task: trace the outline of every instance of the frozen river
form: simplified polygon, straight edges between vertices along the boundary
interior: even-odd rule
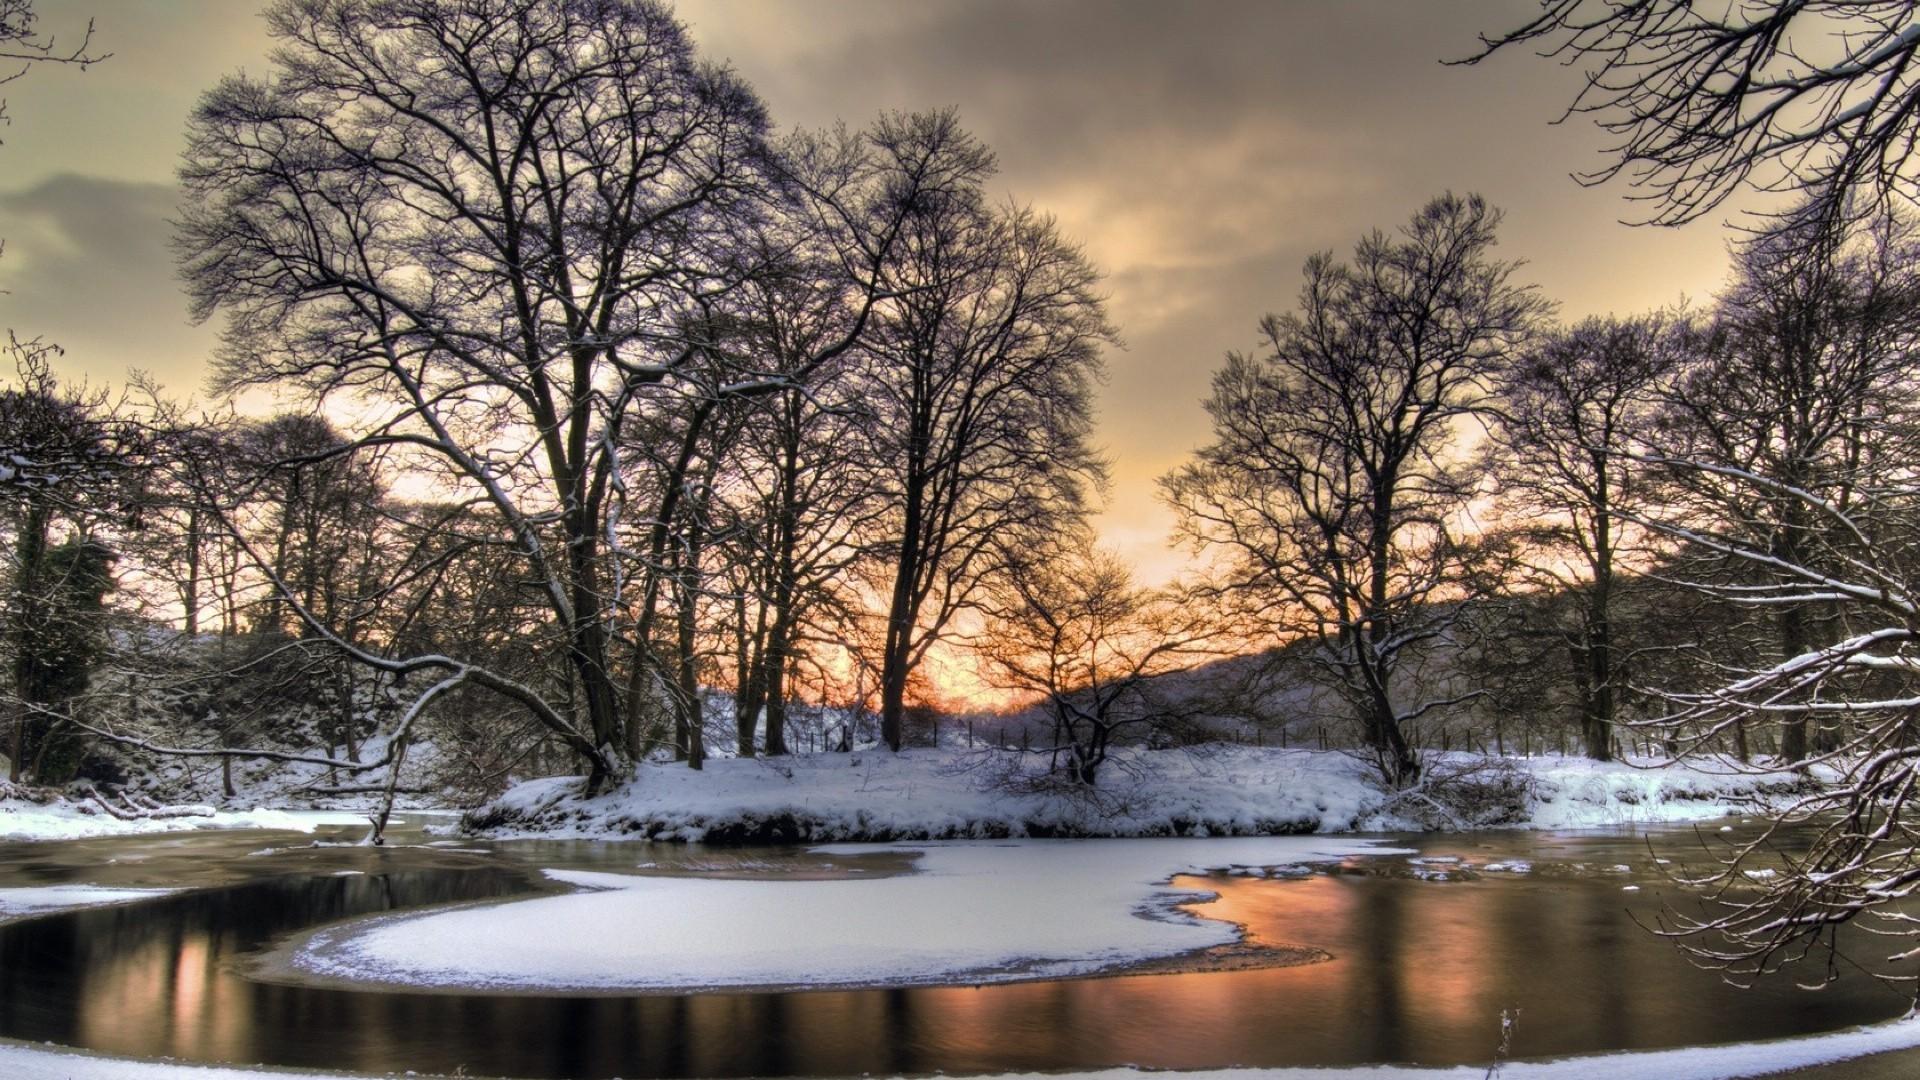
[[[1901,1014],[1908,1001],[1857,971],[1817,994],[1778,981],[1747,992],[1727,987],[1635,924],[1691,897],[1665,874],[1701,852],[1689,829],[1647,833],[1508,833],[1380,839],[1413,854],[1367,854],[1343,837],[1274,841],[1053,841],[939,851],[772,850],[539,842],[430,845],[415,831],[387,849],[311,845],[313,836],[239,831],[0,846],[0,940],[0,1036],[144,1057],[300,1067],[538,1077],[779,1076],[1085,1069],[1122,1064],[1162,1067],[1480,1062],[1493,1056],[1503,1010],[1519,1009],[1513,1054],[1535,1056],[1750,1040],[1830,1030]],[[936,895],[963,898],[911,916],[948,931],[907,985],[878,986],[927,933],[861,932],[894,908]],[[379,982],[296,960],[324,927],[325,940],[366,943],[366,956],[399,965]],[[540,965],[514,960],[543,938],[595,976],[541,987]],[[689,993],[656,974],[677,965],[699,974],[703,948],[742,985]],[[764,959],[782,941],[723,934],[729,918],[758,923],[782,908],[795,914],[778,932],[793,946],[784,965]],[[1167,867],[1238,866],[1154,886],[1145,850]],[[375,948],[383,926],[404,944],[438,936],[435,953]],[[792,989],[810,964],[833,989]],[[842,957],[866,938],[894,953]],[[920,893],[904,883],[939,877],[953,886]],[[91,895],[114,905],[49,911]],[[1131,944],[1105,953],[1094,944],[1113,935]]]

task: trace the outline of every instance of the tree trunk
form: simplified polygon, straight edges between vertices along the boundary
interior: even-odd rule
[[[766,665],[766,713],[764,739],[764,754],[769,757],[785,755],[788,751],[785,733],[787,714],[787,664],[784,640],[777,646],[770,643]]]
[[[780,511],[777,525],[771,624],[769,628],[764,661],[766,713],[764,747],[767,757],[783,755],[787,752],[785,737],[787,680],[797,593],[795,558],[799,531],[797,439],[789,439],[783,464]]]
[[[201,560],[201,547],[202,543],[200,518],[198,510],[190,510],[187,519],[185,542],[186,577],[183,590],[184,619],[183,624],[184,633],[190,639],[198,635],[199,623]]]
[[[1594,466],[1601,486],[1601,508],[1595,516],[1594,579],[1588,588],[1584,626],[1587,693],[1583,697],[1583,731],[1587,757],[1597,761],[1610,761],[1614,758],[1612,744],[1616,716],[1615,661],[1612,646],[1611,606],[1613,530],[1609,506],[1607,460],[1601,455]]]
[[[14,623],[6,630],[16,641],[13,676],[17,705],[9,770],[10,782],[20,782],[26,774],[26,734],[32,713],[29,703],[35,698],[32,675],[34,661],[29,644],[29,628],[37,625],[42,618],[38,579],[46,557],[47,536],[50,526],[50,514],[43,498],[29,492],[26,502],[26,512],[16,539],[16,578],[11,615]]]
[[[657,700],[650,691],[652,685],[666,685],[665,660],[655,654],[652,642],[652,630],[661,593],[671,572],[652,569],[647,575],[633,633],[635,654],[629,674],[626,728],[629,757],[638,762],[647,751],[642,722],[649,701]],[[661,501],[655,513],[645,567],[663,568],[673,525],[679,515],[680,501],[686,489],[685,479],[692,466],[702,433],[718,401],[710,398],[697,409],[682,436],[680,447],[662,489]],[[676,730],[676,758],[683,759],[685,744],[682,731]],[[658,674],[658,684],[649,677]]]
[[[272,572],[278,583],[269,591],[261,630],[271,634],[279,633],[283,627],[284,587],[288,586],[287,575],[287,554],[292,528],[292,500],[298,497],[298,472],[290,482],[292,487],[280,509],[281,517],[277,531],[272,562]]]
[[[895,577],[890,601],[881,675],[881,735],[890,749],[897,751],[902,748],[905,690],[909,672],[914,626],[917,616],[916,585],[923,571],[922,533],[926,479],[918,465],[910,463],[904,495],[902,541],[895,567]],[[915,435],[916,445],[925,443],[924,435]]]
[[[619,715],[616,688],[609,672],[607,631],[601,615],[602,598],[598,587],[597,542],[589,524],[584,535],[575,535],[567,547],[572,579],[570,594],[573,624],[569,629],[569,660],[578,679],[588,717],[591,741],[598,752],[589,758],[588,794],[597,792],[609,780],[607,753],[619,743]]]
[[[882,675],[881,727],[882,738],[890,750],[898,751],[902,748],[904,733],[904,695],[906,679],[905,660],[896,659],[896,654],[889,648],[886,666]]]
[[[744,588],[735,595],[736,651],[736,695],[735,708],[737,752],[741,758],[752,758],[756,751],[756,733],[767,694],[769,655],[767,644],[767,607],[763,603],[759,608],[753,630],[749,635],[746,620],[746,598]]]
[[[677,663],[678,691],[676,695],[677,726],[685,732],[684,746],[687,765],[696,770],[702,769],[704,762],[704,727],[698,683],[696,626],[698,591],[700,587],[700,539],[690,531],[684,543],[685,555],[679,568],[678,587]]]
[[[1779,612],[1778,627],[1783,660],[1802,655],[1807,649],[1808,632],[1804,612],[1796,608],[1789,607]],[[1788,764],[1797,764],[1807,757],[1807,716],[1805,712],[1794,712],[1782,720],[1780,734],[1780,756]]]
[[[1399,724],[1390,700],[1383,694],[1377,693],[1372,696],[1368,719],[1370,742],[1384,764],[1387,779],[1397,789],[1404,789],[1418,780],[1420,771],[1418,761]]]
[[[22,781],[22,759],[24,752],[24,738],[29,712],[23,701],[14,709],[15,721],[12,727],[9,758],[9,782],[16,784]]]
[[[1401,729],[1397,712],[1391,699],[1391,661],[1383,652],[1394,631],[1389,614],[1391,602],[1390,570],[1392,563],[1391,539],[1396,526],[1394,500],[1396,476],[1390,472],[1377,479],[1369,526],[1368,581],[1365,598],[1366,630],[1363,635],[1357,628],[1347,632],[1354,647],[1354,658],[1365,676],[1368,690],[1367,724],[1370,742],[1382,760],[1388,781],[1396,788],[1406,788],[1418,779],[1419,764]]]
[[[343,656],[340,668],[340,718],[342,738],[349,760],[358,762],[359,758],[356,728],[357,720],[353,697],[355,689],[352,662]]]

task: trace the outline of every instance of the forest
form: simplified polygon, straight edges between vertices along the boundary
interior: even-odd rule
[[[181,402],[148,385],[74,386],[55,373],[56,344],[14,336],[5,397],[10,781],[119,783],[155,757],[298,760],[326,767],[335,792],[363,785],[424,739],[459,749],[432,782],[481,798],[515,774],[573,772],[595,791],[638,761],[932,743],[943,715],[990,711],[1069,781],[1090,784],[1114,742],[1314,738],[1364,750],[1392,786],[1418,783],[1424,751],[1526,744],[1608,760],[1624,749],[1817,762],[1898,736],[1904,599],[1914,397],[1907,357],[1920,316],[1915,226],[1904,209],[1862,210],[1830,230],[1811,199],[1736,245],[1733,278],[1709,304],[1568,323],[1497,245],[1501,211],[1476,195],[1448,193],[1304,267],[1293,307],[1248,318],[1261,344],[1221,361],[1206,402],[1214,438],[1160,484],[1203,568],[1164,587],[1143,588],[1087,527],[1106,481],[1091,431],[1110,324],[1098,270],[1041,209],[993,198],[994,156],[950,112],[887,115],[869,128],[775,137],[751,91],[698,60],[668,12],[639,6],[602,26],[558,14],[499,36],[485,19],[451,14],[397,31],[422,48],[360,64],[393,31],[293,5],[274,11],[274,29],[306,62],[268,84],[230,78],[203,98],[189,132],[177,250],[197,317],[225,325],[212,385],[231,401],[264,386],[288,405],[270,414]],[[1170,672],[1243,654],[1269,660],[1219,694],[1159,691]],[[965,672],[960,695],[926,677],[930,654]],[[1271,686],[1324,689],[1289,703]]]

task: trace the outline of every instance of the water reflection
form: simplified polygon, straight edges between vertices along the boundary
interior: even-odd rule
[[[1642,874],[1642,892],[1621,892],[1622,878],[1575,874],[1435,882],[1396,876],[1332,874],[1285,882],[1212,877],[1203,882],[1222,896],[1205,914],[1241,922],[1258,941],[1322,947],[1334,958],[1302,967],[950,988],[618,997],[413,994],[278,985],[245,978],[236,963],[281,935],[328,921],[402,907],[504,896],[536,887],[522,863],[417,851],[326,853],[323,849],[227,884],[126,907],[81,911],[0,926],[0,1036],[77,1045],[113,1053],[241,1063],[537,1077],[831,1075],[1085,1068],[1129,1063],[1152,1067],[1484,1061],[1493,1053],[1502,1009],[1521,1008],[1515,1053],[1537,1055],[1772,1037],[1823,1030],[1898,1014],[1905,1000],[1862,977],[1814,995],[1777,982],[1747,993],[1725,987],[1632,924],[1659,909],[1658,880]],[[1553,844],[1603,864],[1605,841],[1518,838],[1498,842],[1544,859]],[[333,877],[348,862],[364,873]]]

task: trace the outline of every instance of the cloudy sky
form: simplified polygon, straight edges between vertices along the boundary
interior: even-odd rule
[[[1003,191],[1055,214],[1102,268],[1126,348],[1111,355],[1099,431],[1115,470],[1104,535],[1155,579],[1177,566],[1153,480],[1207,438],[1201,398],[1223,352],[1252,346],[1260,315],[1293,306],[1302,259],[1318,250],[1345,251],[1367,229],[1394,226],[1440,190],[1477,191],[1508,211],[1501,244],[1569,317],[1638,310],[1712,294],[1724,274],[1726,230],[1709,221],[1678,231],[1626,227],[1624,188],[1582,189],[1568,174],[1598,165],[1605,137],[1587,124],[1549,125],[1577,87],[1579,73],[1516,52],[1474,69],[1440,64],[1472,50],[1476,32],[1513,25],[1529,5],[1524,0],[1319,2],[1224,0],[1186,5],[1139,0],[836,0],[682,0],[679,11],[710,55],[727,59],[758,88],[781,125],[862,124],[882,110],[958,106],[967,124],[999,153]],[[214,329],[188,325],[166,246],[180,131],[196,96],[225,72],[270,70],[257,0],[39,0],[42,28],[69,37],[94,18],[97,46],[114,58],[87,72],[45,68],[4,89],[13,121],[0,144],[0,326],[63,344],[68,373],[115,384],[131,369],[147,370],[180,395],[198,392]]]

